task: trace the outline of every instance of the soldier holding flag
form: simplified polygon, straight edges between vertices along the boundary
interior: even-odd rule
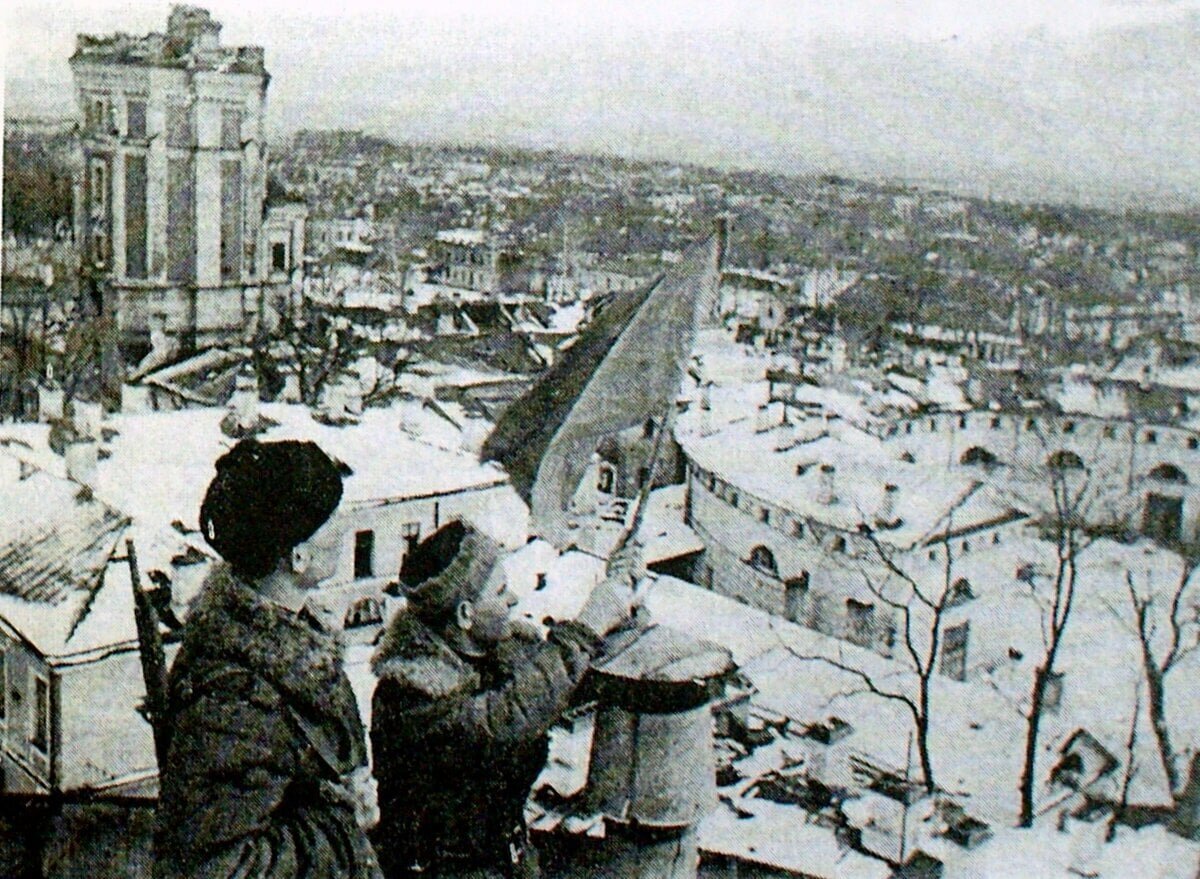
[[[380,681],[373,702],[372,743],[381,817],[376,840],[390,879],[431,876],[465,879],[525,879],[539,875],[524,834],[523,806],[547,756],[547,731],[568,705],[602,646],[602,638],[628,620],[638,551],[631,539],[653,480],[653,471],[702,313],[716,295],[723,236],[719,234],[691,248],[683,261],[648,288],[619,295],[605,305],[556,366],[506,412],[484,448],[484,456],[505,465],[515,488],[530,502],[534,532],[562,549],[570,541],[569,503],[601,439],[652,419],[658,426],[650,468],[626,539],[609,564],[609,578],[595,589],[577,619],[552,626],[547,641],[515,649],[505,633],[509,600],[496,564],[497,548],[484,536],[457,522],[442,528],[411,553],[401,574],[410,606],[392,622],[374,661]]]
[[[596,588],[575,620],[553,625],[545,642],[514,633],[507,616],[514,602],[504,583],[497,544],[457,520],[435,532],[411,552],[400,575],[409,605],[391,622],[373,662],[379,681],[373,700],[372,741],[381,819],[375,839],[388,879],[429,876],[463,879],[526,879],[537,876],[536,858],[526,839],[523,811],[530,789],[547,758],[547,731],[570,704],[605,635],[628,620],[632,595],[629,582],[634,555],[627,551],[613,564],[610,577]]]

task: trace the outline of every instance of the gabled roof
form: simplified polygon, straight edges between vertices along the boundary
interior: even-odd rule
[[[3,487],[0,517],[5,524],[0,539],[0,593],[30,602],[58,605],[80,591],[91,595],[99,586],[101,575],[128,520],[77,485],[39,472]]]

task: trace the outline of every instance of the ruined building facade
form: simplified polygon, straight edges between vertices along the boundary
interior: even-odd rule
[[[264,285],[285,286],[303,251],[303,219],[292,210],[267,212],[265,114],[269,78],[260,46],[226,47],[220,44],[221,25],[202,8],[174,6],[165,33],[80,35],[70,62],[83,121],[81,174],[76,186],[76,222],[84,275],[100,290],[124,337],[148,339],[155,329],[194,345],[241,331],[259,318],[264,306]]]

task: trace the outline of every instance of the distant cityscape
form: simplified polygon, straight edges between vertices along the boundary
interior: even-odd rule
[[[1195,876],[1200,865],[1200,239],[1197,214],[995,201],[905,185],[524,150],[406,143],[355,130],[311,130],[268,144],[263,113],[270,82],[263,48],[225,46],[208,11],[176,5],[162,34],[80,35],[72,62],[79,115],[69,120],[5,119],[3,287],[0,314],[0,510],[12,521],[0,536],[0,742],[4,791],[30,795],[80,794],[153,804],[157,771],[141,686],[126,538],[132,538],[171,645],[214,555],[198,529],[197,510],[216,458],[242,436],[312,439],[347,467],[346,493],[335,517],[342,562],[310,609],[342,634],[356,695],[369,715],[373,640],[401,602],[393,587],[406,552],[445,521],[467,517],[509,548],[508,580],[530,622],[571,615],[595,583],[645,484],[653,486],[637,533],[651,576],[644,601],[655,622],[700,634],[732,652],[739,671],[716,704],[718,804],[698,828],[701,877]],[[664,466],[651,467],[652,423],[600,441],[572,503],[573,543],[557,547],[530,534],[529,510],[502,469],[479,453],[505,409],[559,362],[609,304],[655,283],[722,221],[729,230],[719,275],[679,397]],[[551,759],[529,803],[530,828],[548,844],[579,832],[566,805],[585,788],[592,718],[583,711],[555,729]]]

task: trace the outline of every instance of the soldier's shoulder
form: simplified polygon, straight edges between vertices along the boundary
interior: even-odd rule
[[[389,682],[414,695],[435,699],[472,691],[480,685],[477,673],[438,636],[423,624],[403,614],[390,624],[372,661],[373,670],[381,683]]]
[[[435,655],[419,655],[386,659],[376,664],[376,672],[381,682],[391,682],[409,695],[431,699],[439,699],[454,695],[473,691],[479,683],[477,674],[457,658],[450,659]]]

